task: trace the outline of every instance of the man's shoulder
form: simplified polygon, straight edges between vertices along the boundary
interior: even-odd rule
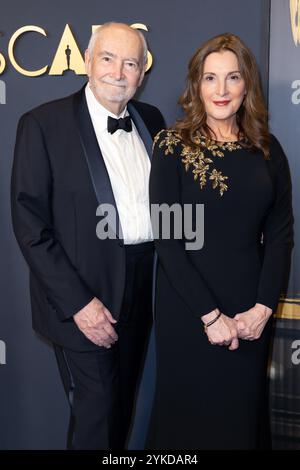
[[[165,127],[165,122],[163,117],[161,113],[158,108],[150,104],[135,100],[131,100],[129,105],[133,106],[140,115],[146,125],[152,136],[152,138],[163,128]]]
[[[161,113],[159,109],[155,106],[148,103],[143,102],[138,100],[132,99],[131,101],[130,99],[130,104],[135,108],[136,108],[138,112],[146,114],[157,114],[161,115]]]
[[[45,119],[47,120],[53,115],[57,116],[61,113],[67,112],[68,110],[73,109],[73,100],[75,96],[79,94],[82,91],[80,90],[64,97],[53,100],[43,103],[38,106],[33,108],[25,113],[26,115],[30,115],[40,121]]]

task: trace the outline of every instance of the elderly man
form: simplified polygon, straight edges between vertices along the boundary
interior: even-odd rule
[[[124,448],[130,424],[137,382],[142,363],[151,323],[151,306],[153,246],[148,197],[148,186],[152,141],[156,133],[164,127],[162,115],[154,106],[131,100],[143,79],[147,62],[147,45],[141,33],[124,24],[108,23],[97,29],[92,36],[85,57],[89,82],[78,92],[68,97],[45,104],[25,114],[20,120],[17,135],[12,180],[12,209],[14,232],[30,270],[30,288],[34,329],[53,342],[62,380],[71,406],[71,416],[68,438],[68,449],[107,449]],[[103,205],[115,209],[115,224],[101,209]],[[95,235],[98,222],[107,223],[107,233]]]

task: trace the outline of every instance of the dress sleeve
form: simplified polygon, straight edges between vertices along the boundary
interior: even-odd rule
[[[199,272],[192,263],[188,257],[185,248],[184,239],[177,239],[174,235],[175,231],[174,218],[170,218],[170,235],[169,239],[164,239],[155,226],[154,230],[155,236],[155,244],[158,256],[159,262],[164,270],[172,286],[183,300],[194,316],[199,318],[217,308],[218,306],[214,298],[212,293]],[[150,180],[150,191],[151,213],[153,217],[153,207],[159,205],[166,204],[170,207],[174,204],[178,204],[182,210],[181,195],[181,182],[179,165],[180,159],[181,144],[175,133],[170,131],[161,131],[155,139]]]
[[[257,302],[267,306],[275,312],[280,296],[281,292],[286,282],[290,265],[291,253],[293,245],[293,226],[292,193],[291,180],[288,162],[282,148],[276,138],[272,136],[270,151],[270,161],[268,162],[273,178],[275,193],[275,200],[265,220],[263,231],[264,256],[258,290]]]

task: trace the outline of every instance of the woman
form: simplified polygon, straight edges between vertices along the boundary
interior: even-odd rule
[[[236,35],[222,34],[208,41],[196,51],[189,64],[187,88],[180,101],[185,113],[183,119],[177,122],[173,129],[160,132],[155,140],[150,187],[151,204],[157,204],[204,205],[204,244],[201,250],[186,249],[185,239],[158,237],[156,241],[158,263],[155,321],[157,360],[157,378],[156,391],[147,447],[154,449],[252,449],[269,446],[267,391],[267,365],[271,332],[271,315],[275,312],[289,263],[292,241],[292,225],[291,186],[287,160],[278,141],[269,133],[266,108],[263,99],[257,66],[251,52]],[[194,212],[193,227],[197,226]]]

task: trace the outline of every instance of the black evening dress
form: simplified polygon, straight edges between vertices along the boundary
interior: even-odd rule
[[[255,449],[269,445],[267,389],[267,366],[271,340],[272,320],[268,322],[260,339],[253,341],[240,340],[239,350],[231,351],[227,347],[212,345],[207,340],[200,317],[216,308],[231,317],[247,310],[259,303],[276,310],[284,280],[288,270],[292,244],[292,232],[293,220],[291,198],[291,185],[288,162],[278,141],[271,135],[270,159],[266,160],[261,151],[250,150],[243,142],[226,142],[207,141],[199,135],[196,150],[185,145],[175,130],[162,130],[155,139],[150,186],[151,204],[190,205],[195,209],[197,204],[204,204],[204,243],[201,249],[187,251],[186,237],[174,236],[174,218],[171,217],[171,233],[168,240],[157,232],[156,246],[158,257],[158,266],[156,282],[155,316],[156,360],[157,368],[156,389],[148,437],[146,445],[148,449]],[[196,227],[196,210],[194,210],[192,225]]]

